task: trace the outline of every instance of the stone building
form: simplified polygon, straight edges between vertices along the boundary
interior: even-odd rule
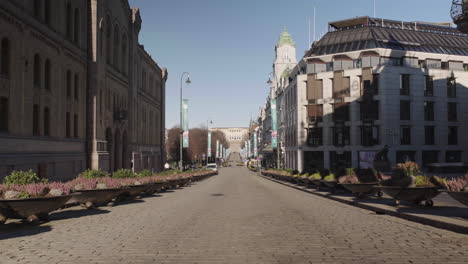
[[[210,131],[220,131],[224,133],[227,141],[228,141],[229,145],[230,152],[233,153],[235,152],[240,153],[241,149],[241,146],[248,134],[248,128],[242,127],[221,127],[219,128],[210,128]]]
[[[437,25],[362,17],[329,23],[329,31],[322,39],[315,43],[289,76],[290,83],[284,92],[293,95],[292,103],[285,110],[293,116],[287,120],[294,136],[286,137],[286,167],[307,171],[315,168],[370,167],[377,151],[388,148],[388,157],[391,165],[409,160],[415,161],[424,167],[430,163],[451,163],[466,162],[468,142],[462,135],[468,133],[466,118],[468,93],[468,35],[462,34],[452,27]]]
[[[42,177],[52,180],[66,180],[74,177],[87,168],[101,168],[111,171],[122,167],[131,168],[133,159],[135,171],[146,168],[156,170],[160,168],[163,147],[161,130],[164,126],[164,92],[167,73],[156,64],[137,41],[142,22],[137,8],[130,9],[127,1],[55,0],[6,0],[0,2],[0,44],[0,178],[15,170],[33,169]],[[146,78],[141,69],[147,72]],[[148,162],[142,162],[146,156]]]

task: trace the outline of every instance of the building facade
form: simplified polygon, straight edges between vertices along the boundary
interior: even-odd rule
[[[390,165],[410,160],[415,161],[424,167],[431,163],[449,163],[466,162],[468,142],[462,135],[468,132],[465,113],[468,109],[464,102],[468,99],[468,36],[450,27],[420,23],[396,21],[363,17],[330,23],[328,33],[315,44],[289,76],[290,82],[285,91],[290,91],[295,101],[285,108],[293,115],[291,129],[293,135],[286,139],[286,167],[308,172],[316,168],[372,167],[374,158],[377,152],[387,148]]]
[[[220,128],[210,128],[210,131],[220,131],[224,133],[227,141],[228,141],[229,145],[229,149],[230,153],[240,153],[241,151],[241,146],[248,134],[248,128],[242,127],[224,127]]]
[[[138,42],[141,19],[137,8],[130,9],[127,1],[107,1],[75,0],[71,1],[45,0],[36,0],[8,1],[0,2],[0,39],[1,43],[0,66],[0,178],[15,170],[33,169],[42,177],[51,180],[65,180],[73,178],[87,168],[100,168],[111,171],[121,168],[134,168],[135,172],[145,168],[159,170],[163,149],[163,133],[159,132],[164,128],[164,93],[167,74],[166,69],[160,69]],[[150,96],[146,96],[137,84],[138,76],[147,83],[147,90],[153,89]],[[148,72],[146,80],[139,70],[143,68]],[[148,158],[148,163],[142,162],[143,158],[145,154]],[[147,137],[142,141],[142,129]],[[143,122],[145,127],[139,126],[139,122]]]

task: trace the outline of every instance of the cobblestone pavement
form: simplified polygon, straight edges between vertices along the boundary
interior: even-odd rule
[[[225,168],[219,175],[184,189],[109,208],[86,211],[75,207],[53,214],[50,223],[35,227],[18,226],[10,224],[0,229],[0,263],[226,263],[468,263],[468,236],[426,226],[385,215],[380,215],[295,190],[259,177],[242,168]]]

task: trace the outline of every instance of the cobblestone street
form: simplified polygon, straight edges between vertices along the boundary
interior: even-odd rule
[[[99,210],[85,210],[75,207],[54,213],[50,218],[54,221],[35,227],[27,227],[13,223],[8,224],[0,229],[0,264],[17,263],[468,263],[468,236],[426,226],[385,215],[381,215],[295,190],[259,177],[243,168],[225,168],[219,175],[180,190],[173,191],[112,207],[103,207]]]

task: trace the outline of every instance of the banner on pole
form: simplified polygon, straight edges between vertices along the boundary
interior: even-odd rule
[[[217,140],[216,143],[216,154],[215,158],[219,158],[219,140]]]
[[[271,134],[272,138],[271,143],[272,141],[272,148],[276,148],[278,147],[277,130],[277,106],[276,99],[272,99],[270,102],[271,114],[272,125],[272,129]]]
[[[257,139],[257,130],[255,130],[254,133],[254,157],[257,157],[258,156],[258,152]]]
[[[211,132],[208,132],[208,155],[207,153],[208,158],[211,158],[211,150],[212,152],[211,145],[211,136],[212,138]]]
[[[188,99],[183,99],[182,102],[182,122],[183,128],[182,126],[183,132],[183,148],[188,148],[189,146],[189,133],[188,114]]]

